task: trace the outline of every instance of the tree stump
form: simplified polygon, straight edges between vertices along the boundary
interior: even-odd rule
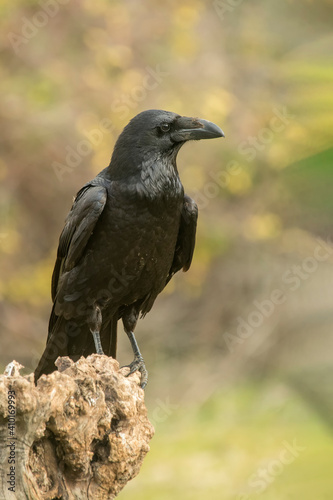
[[[126,484],[130,480],[138,474],[143,460],[149,449],[149,442],[155,432],[147,417],[147,412],[144,402],[144,391],[139,387],[140,378],[137,372],[126,378],[127,368],[120,369],[117,361],[106,356],[92,355],[87,358],[81,358],[75,363],[66,357],[57,359],[58,371],[47,376],[43,375],[35,387],[33,374],[21,376],[19,372],[21,365],[14,361],[7,368],[4,375],[0,375],[0,471],[1,477],[0,498],[11,500],[102,500],[113,499]]]

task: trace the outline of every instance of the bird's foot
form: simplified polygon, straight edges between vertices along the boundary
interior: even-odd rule
[[[136,371],[139,371],[141,374],[141,378],[140,385],[143,390],[146,386],[148,381],[148,372],[145,365],[144,360],[142,356],[136,356],[133,361],[133,362],[128,365],[123,366],[130,368],[130,372],[126,375],[127,377]]]
[[[92,333],[94,340],[94,341],[96,352],[99,355],[104,355],[101,342],[100,337],[99,331],[94,331],[90,332]]]

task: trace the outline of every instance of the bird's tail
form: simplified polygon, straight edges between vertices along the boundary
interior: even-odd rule
[[[86,357],[95,352],[93,337],[84,316],[80,320],[70,321],[61,316],[56,316],[52,310],[49,327],[49,332],[46,347],[35,371],[35,381],[37,381],[42,374],[49,374],[56,370],[55,361],[60,356],[70,356],[75,362],[81,355]],[[106,355],[116,358],[117,344],[117,332],[118,310],[102,325],[100,334],[103,348]]]
[[[53,372],[56,368],[54,363],[59,356],[64,356],[68,354],[68,337],[65,330],[66,325],[67,321],[61,316],[57,318],[57,319],[52,330],[49,334],[46,347],[42,356],[35,371],[35,383],[42,374],[48,374]]]
[[[117,329],[118,315],[118,311],[102,326],[101,335],[102,342],[104,349],[104,353],[107,355],[112,357],[116,360],[117,346]],[[103,338],[105,340],[103,343]]]

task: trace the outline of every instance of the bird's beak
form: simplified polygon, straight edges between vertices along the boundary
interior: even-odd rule
[[[191,140],[210,139],[212,138],[225,137],[224,132],[217,125],[213,123],[203,119],[184,117],[180,117],[177,121],[176,130],[173,131],[171,135],[172,140],[176,142],[181,142]]]

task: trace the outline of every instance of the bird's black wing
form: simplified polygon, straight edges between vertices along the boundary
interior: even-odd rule
[[[59,316],[55,313],[60,276],[65,272],[69,271],[75,267],[83,256],[88,242],[93,232],[97,222],[104,209],[107,198],[107,188],[99,182],[94,181],[86,185],[78,192],[71,209],[66,219],[65,225],[60,237],[56,261],[52,278],[52,299],[54,303],[50,317],[47,345],[43,354],[35,371],[35,380],[37,381],[41,374],[51,373],[54,369],[54,362],[58,356],[62,356],[69,355],[68,348],[68,343],[70,339],[66,333],[66,318]]]
[[[60,237],[56,261],[53,273],[51,291],[52,289],[52,300],[55,302],[60,275],[64,272],[70,270],[76,266],[83,254],[85,248],[99,218],[104,209],[107,197],[107,189],[102,185],[97,185],[87,184],[78,193],[75,199],[72,207],[66,219],[65,225]]]
[[[195,202],[188,196],[184,194],[184,200],[181,215],[181,219],[173,261],[168,275],[166,283],[168,283],[174,274],[180,270],[187,271],[190,267],[192,260],[195,244],[196,231],[198,214],[198,208]]]

